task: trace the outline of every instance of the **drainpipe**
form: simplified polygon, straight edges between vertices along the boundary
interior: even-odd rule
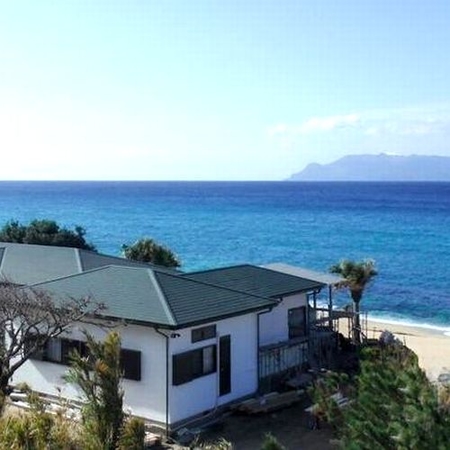
[[[165,430],[166,438],[170,437],[169,436],[169,336],[165,334],[155,327],[154,330],[159,334],[165,338],[165,342],[166,364],[166,380],[165,407]]]

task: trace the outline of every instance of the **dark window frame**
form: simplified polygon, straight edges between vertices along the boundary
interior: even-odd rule
[[[70,354],[76,349],[83,357],[88,355],[88,349],[85,341],[59,337],[50,339],[43,347],[39,348],[33,353],[29,357],[30,360],[35,360],[63,365],[70,365]],[[124,379],[137,381],[141,381],[141,351],[123,348],[120,349],[120,363],[122,371],[122,375]],[[52,357],[50,353],[50,345],[54,344],[60,345],[60,354],[58,358]]]
[[[120,354],[120,362],[123,374],[123,378],[130,380],[139,381],[141,380],[141,353],[140,351],[122,348]]]
[[[194,380],[217,372],[217,345],[213,344],[188,351],[172,355],[172,384],[175,386],[181,385]],[[212,355],[208,355],[211,350]]]
[[[305,306],[298,307],[292,308],[288,310],[288,335],[289,339],[293,339],[307,336],[308,327],[307,320],[307,307]],[[298,323],[298,317],[296,317],[298,313],[301,313],[301,317],[300,326]]]
[[[216,324],[212,324],[214,325],[203,326],[205,327],[196,328],[191,330],[191,342],[194,343],[206,340],[215,338],[217,335],[217,329]]]

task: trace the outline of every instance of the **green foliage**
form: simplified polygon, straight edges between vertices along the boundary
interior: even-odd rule
[[[349,260],[343,260],[331,267],[329,272],[342,276],[344,279],[343,285],[349,288],[353,301],[357,304],[361,299],[362,295],[367,285],[378,273],[375,267],[375,262],[369,259],[357,262]]]
[[[68,421],[65,416],[65,411],[60,411],[55,415],[48,413],[44,404],[35,393],[28,391],[28,402],[30,406],[30,413],[19,415],[11,415],[0,420],[0,448],[8,448],[14,450],[28,449],[31,450],[76,450],[81,448],[77,440],[73,424]]]
[[[83,356],[76,352],[71,355],[71,367],[65,378],[68,382],[74,383],[82,392],[85,404],[82,410],[82,416],[85,432],[85,449],[96,449],[114,450],[118,442],[123,422],[123,391],[121,385],[122,371],[120,365],[120,355],[121,341],[118,332],[110,332],[103,342],[97,342],[90,335],[86,334],[86,341],[89,355]]]
[[[79,387],[86,402],[82,410],[82,420],[80,425],[69,419],[67,404],[60,399],[60,407],[53,415],[48,412],[44,401],[26,385],[22,386],[23,391],[27,393],[27,401],[30,406],[29,412],[21,415],[11,415],[0,419],[0,449],[23,450],[144,450],[145,426],[141,419],[131,418],[125,421],[122,409],[123,393],[121,386],[120,353],[120,336],[115,332],[108,334],[104,342],[98,342],[86,334],[88,356],[83,356],[75,352],[71,355],[72,366],[65,378]]]
[[[381,450],[434,449],[447,449],[450,441],[450,415],[448,409],[441,407],[437,390],[429,381],[418,365],[416,355],[406,347],[398,343],[363,349],[361,357],[361,371],[357,377],[355,391],[348,393],[352,401],[345,407],[337,410],[334,404],[321,403],[321,406],[327,410],[325,415],[339,433],[343,448],[347,450]]]
[[[340,276],[344,279],[340,286],[348,287],[353,302],[355,315],[354,336],[356,343],[361,343],[361,338],[360,334],[361,330],[359,313],[360,309],[360,303],[364,291],[369,283],[378,273],[373,260],[369,259],[357,262],[349,260],[343,260],[336,264],[330,267],[330,272]]]
[[[271,434],[269,433],[265,435],[265,438],[261,448],[261,450],[285,450],[285,447],[279,443],[279,441]]]
[[[201,443],[195,442],[194,444],[194,448],[198,449],[207,450],[232,450],[233,446],[230,442],[223,438],[222,438],[215,442],[207,442]]]
[[[2,416],[4,409],[5,405],[5,401],[6,397],[4,393],[0,390],[0,417]]]
[[[177,256],[168,248],[155,242],[153,239],[145,238],[136,241],[132,246],[124,245],[121,247],[125,258],[136,261],[145,262],[167,267],[179,267],[181,264]]]
[[[333,428],[338,429],[342,426],[343,418],[343,411],[338,406],[335,396],[339,394],[342,396],[343,394],[348,395],[351,389],[350,380],[348,374],[340,374],[333,372],[327,372],[325,376],[316,381],[313,386],[308,390],[315,406],[313,413],[318,420],[325,420],[331,424]]]
[[[122,433],[119,441],[118,450],[144,450],[145,429],[145,425],[143,420],[136,418],[131,418],[127,420],[123,426]]]
[[[35,428],[30,417],[28,416],[10,416],[0,421],[0,443],[3,448],[8,448],[12,450],[32,449],[41,450],[45,449],[45,443],[41,442],[35,432]]]
[[[11,220],[4,225],[0,231],[0,242],[8,242],[57,246],[71,247],[95,251],[95,246],[85,240],[86,230],[80,226],[75,226],[73,230],[62,227],[52,220],[33,220],[27,225],[23,225],[17,221]]]

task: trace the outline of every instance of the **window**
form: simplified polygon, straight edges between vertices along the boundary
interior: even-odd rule
[[[40,344],[38,341],[39,336],[38,335],[33,333],[29,333],[24,340],[24,354],[28,354],[31,349],[35,348],[35,350],[30,354],[30,359],[41,360],[43,359],[44,348]]]
[[[88,356],[88,349],[85,342],[77,340],[62,338],[54,338],[48,341],[46,345],[34,352],[30,357],[31,359],[57,363],[66,365],[70,365],[70,356],[72,352],[77,351],[83,356]],[[123,378],[137,381],[141,380],[141,352],[128,349],[121,349],[120,358],[120,362],[123,373]],[[32,345],[32,341],[37,339],[37,335],[31,335],[28,345]]]
[[[288,309],[288,321],[289,335],[289,339],[305,336],[307,328],[306,325],[306,307],[297,307],[299,308]]]
[[[73,352],[77,351],[80,355],[84,357],[88,355],[88,351],[86,343],[78,340],[64,339],[53,339],[60,341],[61,351],[61,356],[60,360],[53,360],[56,362],[61,362],[62,364],[69,365],[70,361],[70,357]]]
[[[43,360],[54,362],[58,362],[63,363],[62,356],[62,339],[50,339],[47,343],[44,349],[43,355]],[[67,352],[65,357],[67,358]],[[66,359],[65,362],[68,360]]]
[[[173,385],[180,385],[206,375],[216,372],[216,345],[212,345],[205,347],[187,352],[181,353],[173,356]]]
[[[216,337],[216,325],[209,325],[211,326],[200,327],[202,328],[193,329],[191,333],[191,339],[192,343],[198,342],[204,340],[211,339]]]
[[[87,356],[87,348],[85,343],[81,341],[61,338],[50,338],[45,345],[34,352],[30,357],[32,359],[58,363],[68,365],[70,362],[70,356],[72,352],[77,351],[83,356]],[[33,340],[37,340],[37,336],[35,335],[30,338],[29,345],[34,345]]]
[[[137,381],[141,381],[141,352],[133,350],[125,349],[121,349],[120,360],[124,378]]]

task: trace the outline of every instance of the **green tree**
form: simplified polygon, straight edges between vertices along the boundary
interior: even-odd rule
[[[361,340],[360,309],[360,304],[364,291],[369,283],[378,273],[374,261],[369,259],[357,262],[345,259],[341,261],[330,268],[330,272],[339,275],[344,278],[342,285],[348,288],[353,302],[355,317],[354,331],[355,341],[360,344]]]
[[[152,263],[158,265],[168,267],[179,267],[181,264],[177,256],[168,248],[155,242],[153,239],[147,238],[143,238],[130,245],[123,245],[122,250],[125,258],[136,261]]]
[[[86,241],[85,236],[86,232],[84,228],[80,226],[75,226],[73,230],[61,226],[52,220],[36,220],[31,221],[28,225],[24,225],[16,221],[12,220],[6,223],[0,230],[0,242],[8,242],[54,246],[63,246],[84,249],[94,251],[96,250],[94,245]]]
[[[340,384],[345,379],[335,375],[324,386],[323,382],[318,383],[313,398],[322,409],[324,417],[332,424],[340,439],[343,450],[387,450],[434,449],[446,450],[450,441],[450,411],[440,402],[437,389],[428,379],[418,365],[417,357],[410,349],[395,341],[391,344],[362,349],[360,372],[356,377],[352,390]],[[332,399],[331,394],[344,391],[349,398],[349,402],[344,407],[340,406]]]
[[[343,442],[344,448],[350,450],[361,450],[434,449],[447,449],[450,441],[450,417],[447,410],[440,408],[437,389],[429,381],[418,365],[416,354],[401,344],[395,343],[390,345],[364,350],[362,356],[361,372],[357,379],[356,397],[344,415]]]
[[[84,448],[95,450],[101,449],[108,450],[115,450],[119,442],[124,419],[123,408],[122,370],[120,364],[121,339],[117,332],[110,332],[103,342],[96,341],[92,336],[86,334],[87,355],[84,356],[75,351],[71,357],[71,366],[65,377],[66,381],[74,384],[81,390],[84,402],[82,410],[82,417],[85,430],[85,441]]]

